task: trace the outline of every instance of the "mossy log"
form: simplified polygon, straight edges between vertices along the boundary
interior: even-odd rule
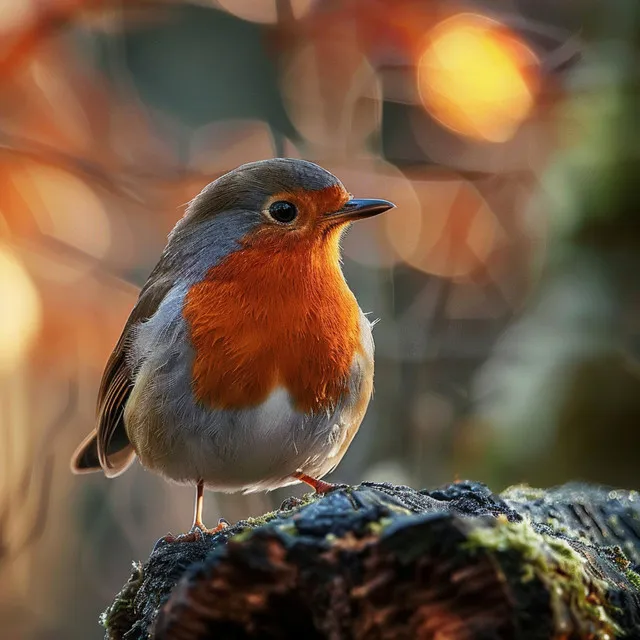
[[[569,485],[545,491],[516,486],[497,496],[479,483],[461,482],[433,491],[416,491],[407,487],[370,483],[339,489],[326,495],[287,500],[277,512],[238,523],[220,533],[191,542],[158,543],[145,565],[135,565],[130,579],[103,617],[108,640],[198,640],[207,638],[460,639],[640,638],[640,494],[582,485]]]

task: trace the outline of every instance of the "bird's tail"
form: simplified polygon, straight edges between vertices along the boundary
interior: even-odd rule
[[[75,474],[83,474],[102,471],[103,469],[100,463],[98,452],[97,434],[95,429],[82,441],[72,456],[71,463],[71,471]],[[108,477],[114,477],[124,472],[131,464],[135,458],[135,452],[131,444],[129,443],[122,448],[108,452],[109,469],[104,469],[105,473]]]

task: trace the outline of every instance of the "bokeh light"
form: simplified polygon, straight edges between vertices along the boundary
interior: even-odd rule
[[[397,233],[415,237],[418,232],[413,224],[420,215],[420,202],[411,181],[395,166],[378,158],[361,158],[356,161],[326,164],[327,168],[341,179],[346,188],[352,193],[365,197],[374,197],[380,193],[384,193],[388,199],[396,204],[396,208],[386,216],[377,216],[357,224],[345,236],[342,243],[344,254],[347,258],[367,267],[390,268],[401,260],[387,238],[387,224],[391,225]]]
[[[5,247],[0,246],[0,374],[9,373],[22,361],[37,336],[41,320],[41,306],[38,292],[31,278],[19,260]]]
[[[352,27],[348,26],[334,29],[331,39],[299,47],[284,66],[281,80],[284,103],[291,120],[299,132],[308,140],[317,145],[334,149],[357,149],[379,127],[382,114],[382,89],[380,80],[366,56],[358,47],[357,36]]]
[[[27,0],[17,3],[10,0],[0,0],[0,34],[10,33],[14,29],[19,28],[33,18],[37,3],[33,0]]]
[[[464,13],[446,19],[433,28],[427,38],[417,66],[417,83],[422,103],[429,113],[444,126],[465,136],[491,142],[503,142],[511,138],[533,109],[538,83],[538,61],[534,53],[504,26],[497,22],[476,14]]]
[[[110,222],[102,203],[93,190],[82,180],[60,169],[43,165],[34,165],[13,173],[14,184],[33,214],[42,233],[73,246],[94,258],[103,258],[111,247],[111,233]]]
[[[453,177],[446,180],[415,180],[412,185],[422,206],[402,212],[402,223],[388,215],[383,221],[391,244],[401,260],[424,272],[450,278],[462,279],[480,270],[486,265],[499,239],[499,224],[494,214],[477,190],[467,181]]]

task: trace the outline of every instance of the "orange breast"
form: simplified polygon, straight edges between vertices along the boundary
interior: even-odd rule
[[[198,400],[212,407],[229,409],[256,406],[263,402],[277,385],[286,388],[298,409],[305,412],[323,410],[335,404],[348,389],[348,380],[354,356],[361,348],[358,306],[343,277],[337,261],[338,237],[328,241],[305,241],[277,247],[268,242],[253,245],[230,255],[209,271],[204,280],[192,287],[186,297],[183,314],[190,328],[190,335],[196,354],[193,366],[193,390]]]

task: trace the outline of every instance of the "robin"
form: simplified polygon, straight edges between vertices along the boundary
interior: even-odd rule
[[[363,314],[341,271],[339,241],[350,222],[374,216],[394,207],[388,200],[353,199],[339,180],[318,165],[302,160],[278,158],[245,164],[209,184],[191,202],[171,233],[160,260],[144,285],[104,371],[97,403],[97,427],[75,451],[71,465],[75,474],[102,470],[108,478],[122,474],[138,456],[143,466],[177,482],[195,484],[197,491],[192,534],[207,530],[202,521],[203,488],[226,492],[269,490],[301,481],[322,494],[335,486],[319,480],[337,466],[360,426],[372,393],[374,347],[370,322]]]

